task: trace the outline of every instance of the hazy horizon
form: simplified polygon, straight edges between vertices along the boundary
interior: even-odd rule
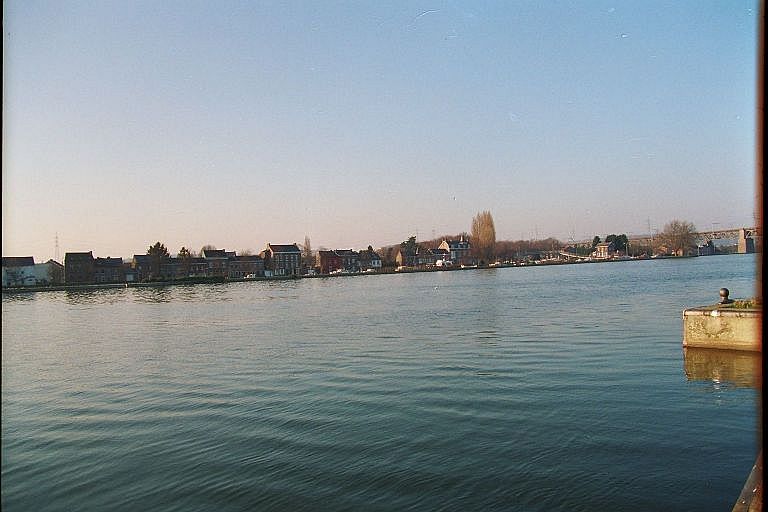
[[[396,244],[414,234],[423,239],[470,230],[473,214],[490,209],[499,239],[588,239],[595,235],[648,233],[675,218],[692,222],[701,230],[755,225],[755,121],[758,2],[556,2],[543,4],[466,2],[372,3],[40,2],[9,1],[4,3],[2,255],[52,259],[58,233],[60,260],[66,251],[93,251],[95,256],[131,257],[159,239],[174,255],[183,245],[195,251],[207,243],[230,250],[262,250],[266,243],[300,243],[309,235],[313,248],[363,248]]]

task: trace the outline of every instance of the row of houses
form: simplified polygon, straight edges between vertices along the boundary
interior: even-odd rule
[[[301,252],[296,244],[268,244],[265,250],[257,255],[237,255],[235,251],[228,251],[224,249],[203,249],[198,257],[188,256],[165,257],[149,254],[134,255],[129,262],[118,258],[93,258],[92,251],[77,253],[66,253],[64,262],[65,276],[65,284],[117,283],[130,282],[141,282],[153,280],[175,280],[191,278],[208,278],[239,279],[251,277],[263,277],[301,275]]]
[[[369,245],[366,250],[356,251],[349,249],[323,250],[318,251],[313,262],[303,261],[301,249],[295,244],[267,244],[266,248],[257,255],[240,255],[224,249],[202,249],[200,256],[178,255],[174,257],[149,254],[136,254],[128,261],[114,257],[94,257],[92,252],[66,252],[63,265],[53,260],[35,265],[33,257],[2,257],[2,287],[122,283],[201,278],[241,279],[254,277],[295,276],[318,272],[322,274],[345,272],[349,273],[379,271],[382,267],[382,259]],[[473,264],[469,241],[461,240],[444,240],[438,249],[427,249],[417,245],[401,248],[396,257],[397,264],[406,267],[424,267],[454,264],[458,265]]]
[[[433,249],[422,247],[417,244],[401,247],[396,256],[396,261],[399,266],[406,267],[422,267],[459,265],[474,265],[476,261],[472,254],[470,242],[462,237],[458,240],[443,240],[438,247]]]
[[[369,246],[367,250],[357,252],[351,249],[323,250],[318,251],[316,257],[316,270],[323,274],[329,274],[339,272],[346,272],[351,273],[371,271],[376,271],[382,269],[382,261],[379,255]]]
[[[269,244],[259,255],[238,255],[233,251],[204,249],[198,257],[187,256],[165,257],[147,254],[135,255],[128,261],[113,257],[94,257],[92,252],[66,252],[63,265],[53,260],[35,265],[33,257],[2,257],[2,287],[27,286],[46,286],[68,284],[94,284],[140,282],[154,280],[175,280],[187,278],[210,277],[233,279],[252,277],[286,276],[299,275],[302,269],[301,252],[296,244]]]
[[[297,276],[316,271],[311,262],[302,261],[302,254],[297,244],[267,244],[266,248],[257,255],[241,255],[222,249],[202,249],[200,256],[162,256],[147,254],[135,255],[128,261],[113,257],[94,257],[93,252],[66,252],[63,265],[53,260],[35,265],[33,257],[2,257],[2,287],[29,286],[39,286],[143,282],[154,280],[175,280],[191,278],[211,278],[234,279],[282,276]],[[381,268],[381,260],[371,247],[365,251],[356,252],[351,250],[320,251],[317,256],[317,270],[328,273],[333,270],[344,269],[353,272],[370,269],[377,270]],[[329,263],[326,253],[331,253],[339,260]]]

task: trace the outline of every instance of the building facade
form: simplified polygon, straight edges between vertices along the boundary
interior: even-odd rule
[[[59,285],[64,283],[64,267],[59,263],[51,259],[44,263],[34,264],[34,257],[2,257],[2,287],[29,286],[46,286]]]
[[[372,270],[377,271],[382,268],[382,261],[379,255],[375,252],[370,245],[367,250],[361,251],[359,253],[359,259],[360,269],[363,271],[367,271]]]
[[[259,255],[246,255],[242,256],[235,256],[229,259],[228,274],[228,278],[239,279],[251,276],[260,277],[264,277],[264,261]]]
[[[443,240],[438,248],[448,252],[448,259],[455,265],[470,265],[474,263],[474,259],[471,253],[471,243],[462,236],[459,240]]]
[[[353,273],[359,272],[360,268],[359,253],[350,249],[338,249],[334,251],[341,258],[342,264],[342,269],[348,272]]]
[[[329,250],[319,250],[316,256],[317,266],[321,274],[327,274],[334,272],[343,268],[343,262],[341,257],[335,251]]]
[[[91,251],[87,252],[82,252],[66,253],[64,262],[65,276],[65,284],[91,284],[95,282],[95,278],[94,259]]]
[[[218,250],[212,249],[205,249],[201,251],[201,256],[208,264],[208,275],[215,277],[224,277],[228,276],[229,258],[228,252],[222,249]]]
[[[615,255],[616,251],[614,242],[603,242],[599,243],[595,246],[595,250],[592,256],[597,259],[607,259],[611,258]]]
[[[150,255],[142,254],[144,255],[134,255],[131,261],[131,266],[135,272],[136,280],[141,282],[149,280],[152,273],[152,263]]]
[[[267,248],[259,255],[264,259],[265,271],[274,276],[298,276],[301,272],[301,252],[296,244],[267,244]]]
[[[122,283],[126,281],[122,258],[112,258],[108,257],[104,258],[94,258],[93,266],[94,270],[94,283]]]

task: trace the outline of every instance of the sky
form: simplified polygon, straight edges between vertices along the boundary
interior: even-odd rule
[[[486,209],[493,214],[498,239],[587,239],[612,233],[644,234],[676,219],[692,222],[701,230],[754,225],[756,205],[755,126],[758,1],[410,1],[406,2],[264,1],[5,1],[3,5],[2,254],[44,260],[73,251],[93,251],[94,256],[129,258],[161,240],[173,255],[183,246],[197,250],[207,243],[224,249],[261,251],[267,243],[302,243],[308,235],[313,248],[365,248],[470,231],[472,216]]]

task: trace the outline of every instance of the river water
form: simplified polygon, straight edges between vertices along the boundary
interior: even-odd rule
[[[754,295],[756,258],[752,254],[684,259],[208,285],[12,294],[2,296],[2,510],[393,510],[731,510],[757,454],[759,439],[758,390],[746,380],[730,382],[709,374],[706,360],[692,372],[681,347],[682,309],[715,302],[719,288],[726,285],[734,298]]]

